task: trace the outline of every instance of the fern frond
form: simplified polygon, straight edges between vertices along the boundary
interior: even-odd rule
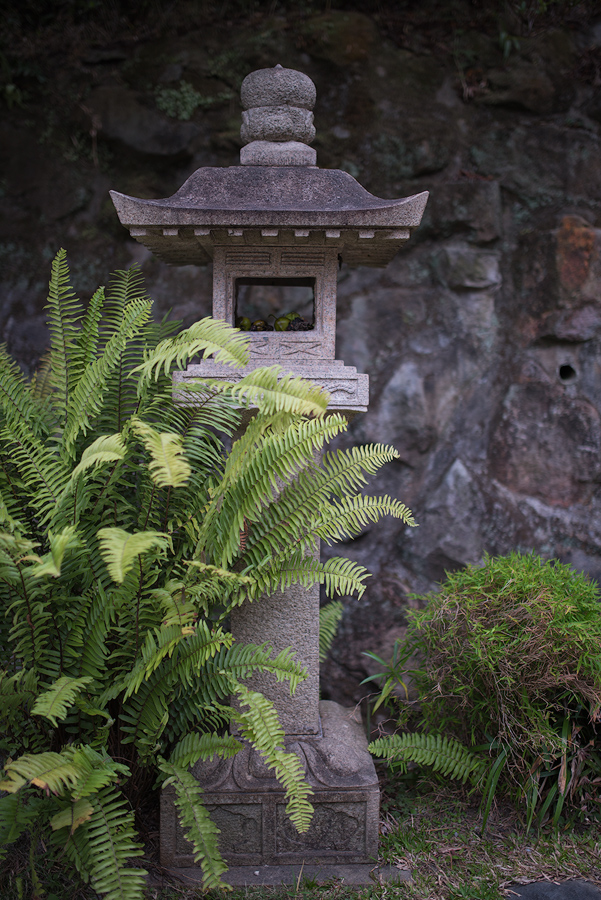
[[[23,423],[17,423],[11,428],[5,427],[0,435],[6,449],[10,454],[11,463],[16,469],[26,489],[26,501],[36,517],[43,523],[47,522],[67,483],[70,474],[67,468],[51,449],[34,436]]]
[[[256,599],[264,592],[270,593],[277,589],[284,590],[292,584],[300,584],[307,588],[316,583],[324,584],[327,596],[356,594],[360,598],[365,590],[364,581],[371,575],[364,567],[352,560],[340,557],[333,557],[323,563],[299,551],[293,552],[283,551],[279,557],[267,558],[262,564],[248,570],[253,574],[253,585],[247,589],[249,599]]]
[[[336,634],[338,626],[342,618],[344,611],[344,605],[339,601],[332,601],[319,609],[319,659],[320,663],[324,662],[330,650]]]
[[[53,261],[47,306],[48,314],[47,320],[51,338],[51,382],[54,390],[53,404],[61,419],[65,418],[73,383],[73,375],[71,358],[79,331],[78,325],[83,315],[83,307],[76,297],[69,280],[69,270],[66,259],[66,250],[60,249]]]
[[[75,338],[72,354],[72,373],[73,387],[79,381],[86,369],[96,358],[99,341],[99,324],[105,299],[104,288],[100,287],[95,292],[90,300],[80,328]]]
[[[138,419],[132,420],[132,426],[136,434],[141,437],[147,450],[152,458],[149,467],[153,481],[160,487],[180,487],[188,481],[192,470],[185,456],[181,438],[179,434],[167,432],[158,432],[146,423]]]
[[[202,790],[198,782],[183,766],[161,761],[160,768],[166,778],[162,787],[173,785],[176,794],[175,805],[178,810],[180,824],[184,828],[186,839],[192,843],[194,850],[194,860],[200,863],[203,874],[203,887],[208,890],[227,887],[221,880],[221,876],[227,868],[219,852],[217,837],[219,830],[211,820],[202,800]]]
[[[216,755],[222,758],[229,758],[234,756],[241,750],[243,745],[232,735],[227,734],[221,735],[209,733],[190,732],[178,741],[170,755],[169,762],[186,770],[200,760],[207,760]]]
[[[268,767],[274,770],[276,776],[284,788],[288,802],[286,808],[291,821],[299,833],[306,832],[310,826],[313,810],[308,798],[313,792],[305,780],[304,768],[298,756],[283,749],[284,741],[284,732],[281,726],[274,705],[265,697],[259,693],[248,690],[244,685],[238,685],[236,691],[241,705],[248,709],[234,712],[234,718],[240,727],[242,736],[247,740],[259,751]]]
[[[90,820],[95,809],[87,799],[79,799],[67,805],[50,819],[50,824],[53,831],[59,830],[63,828],[69,828],[69,835],[72,835],[75,830],[81,825]]]
[[[95,891],[107,900],[143,900],[146,886],[146,870],[126,866],[130,859],[143,855],[143,848],[136,835],[133,812],[127,808],[127,802],[114,787],[105,787],[89,799],[94,810],[90,820],[78,830],[75,834],[85,833],[89,849],[88,856],[90,863],[90,882]]]
[[[25,378],[20,368],[9,356],[4,345],[0,345],[0,405],[6,421],[9,426],[18,424],[22,427],[26,427],[33,438],[39,437],[51,428],[51,418],[45,402],[37,398]]]
[[[10,760],[6,762],[4,767],[5,773],[8,777],[0,782],[0,789],[9,793],[14,793],[27,784],[31,784],[44,790],[49,791],[59,796],[76,785],[80,774],[79,770],[70,757],[62,754],[51,752],[44,752],[37,754],[25,754],[15,760]]]
[[[97,531],[100,544],[100,551],[113,581],[122,583],[138,557],[153,547],[164,549],[169,545],[169,536],[163,533],[153,531],[139,532],[131,534],[121,528],[104,528]]]
[[[95,469],[108,462],[115,462],[124,458],[126,449],[121,433],[112,435],[102,435],[95,440],[83,452],[79,462],[72,471],[71,478],[72,483],[82,474],[86,471],[91,468]]]
[[[318,385],[297,376],[284,372],[281,366],[275,366],[258,368],[250,372],[236,383],[230,386],[229,393],[239,402],[245,402],[248,407],[257,407],[263,415],[272,415],[278,412],[285,412],[303,416],[321,416],[325,413],[329,400],[329,394]]]
[[[249,359],[248,338],[225,322],[207,317],[197,322],[176,336],[166,339],[150,352],[146,353],[144,362],[133,370],[132,374],[139,374],[140,388],[152,380],[157,380],[162,371],[167,376],[174,364],[181,368],[185,366],[190,358],[202,352],[204,357],[214,354],[216,362],[239,367],[245,366]]]
[[[81,542],[76,530],[75,526],[67,526],[58,534],[48,533],[48,539],[50,546],[50,552],[40,559],[39,563],[32,567],[31,573],[34,578],[40,578],[48,575],[56,578],[60,576],[63,559],[65,554],[68,549],[79,546]]]
[[[475,786],[481,783],[487,769],[487,763],[481,756],[471,751],[458,741],[441,735],[408,733],[387,736],[370,743],[368,748],[373,755],[385,758],[393,764],[399,763],[405,772],[407,762],[413,762],[419,765],[427,765],[445,777],[460,780],[464,783],[469,780]]]
[[[216,562],[224,568],[240,555],[240,533],[247,518],[252,522],[261,518],[267,501],[273,499],[278,489],[278,479],[287,483],[307,465],[313,468],[315,452],[321,449],[325,440],[330,440],[347,426],[344,417],[335,414],[326,418],[295,421],[280,431],[261,433],[265,426],[260,417],[249,424],[244,435],[233,445],[225,466],[219,489],[215,491],[205,514],[199,537],[200,546],[206,540]],[[215,533],[209,538],[209,530],[216,525]]]
[[[132,301],[124,310],[121,325],[105,346],[102,354],[90,363],[79,379],[68,402],[67,417],[63,439],[63,448],[68,455],[72,457],[74,446],[81,432],[86,433],[90,427],[90,422],[101,410],[107,386],[109,372],[118,365],[128,340],[149,320],[151,308],[151,302],[142,299]]]
[[[59,721],[63,720],[81,690],[92,682],[92,677],[73,678],[66,676],[62,676],[48,689],[39,694],[32,709],[32,714],[44,716],[56,727]]]

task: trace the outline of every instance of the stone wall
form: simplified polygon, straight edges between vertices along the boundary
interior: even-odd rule
[[[338,549],[368,566],[374,575],[362,601],[349,600],[339,640],[325,669],[324,696],[348,703],[362,695],[358,683],[370,670],[363,649],[386,655],[402,630],[410,593],[427,591],[446,571],[510,549],[534,550],[601,577],[601,460],[601,21],[572,19],[561,28],[523,29],[518,46],[499,40],[500,30],[457,29],[436,45],[374,16],[335,11],[326,14],[263,18],[241,30],[223,20],[159,37],[73,40],[63,58],[35,56],[8,74],[19,93],[0,124],[0,164],[2,197],[0,336],[29,372],[46,346],[43,307],[50,260],[61,245],[67,247],[76,285],[85,297],[112,269],[140,262],[160,316],[170,307],[187,324],[210,311],[211,270],[171,269],[149,256],[119,225],[107,194],[109,187],[136,196],[168,197],[199,165],[236,165],[239,148],[238,84],[248,71],[279,62],[306,72],[317,84],[317,165],[344,168],[379,196],[401,196],[427,189],[432,193],[422,226],[387,270],[345,269],[340,272],[337,357],[371,376],[371,410],[354,421],[347,440],[392,442],[402,455],[369,489],[401,497],[413,510],[420,528],[406,530],[389,521],[369,529],[359,540]]]

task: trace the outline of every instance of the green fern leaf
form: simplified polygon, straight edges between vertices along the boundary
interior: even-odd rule
[[[464,783],[468,780],[477,787],[482,781],[487,769],[487,763],[482,757],[468,749],[457,740],[439,735],[406,733],[408,734],[386,736],[371,743],[368,748],[373,755],[386,758],[393,763],[400,763],[404,769],[407,762],[413,762],[419,765],[427,765],[446,777],[460,780]]]
[[[135,418],[132,422],[133,429],[142,439],[148,452],[152,455],[149,467],[154,482],[160,487],[180,487],[187,482],[191,474],[191,469],[190,465],[185,457],[181,439],[178,434],[166,432],[158,432],[145,423]]]
[[[278,412],[284,412],[307,416],[320,416],[325,413],[329,400],[329,394],[318,385],[289,373],[284,374],[282,367],[277,365],[253,370],[229,388],[229,393],[239,402],[245,401],[248,406],[256,406],[263,415],[271,415]]]
[[[322,664],[326,659],[335,637],[338,626],[342,618],[344,611],[344,605],[339,601],[333,601],[320,608],[319,615],[319,659]]]
[[[141,299],[132,301],[124,310],[121,324],[117,332],[111,337],[100,356],[90,363],[79,379],[68,402],[67,417],[63,439],[63,446],[66,453],[71,457],[79,434],[89,431],[91,419],[100,412],[107,387],[108,376],[112,369],[119,365],[124,350],[128,340],[143,326],[150,316],[151,302]]]
[[[107,900],[143,900],[146,886],[146,870],[139,868],[131,868],[126,865],[132,858],[143,856],[143,848],[136,837],[133,812],[127,808],[127,801],[113,787],[105,787],[89,799],[94,811],[89,821],[75,833],[85,833],[89,849],[88,853],[90,862],[90,882],[94,890]]]
[[[285,810],[299,833],[308,831],[314,809],[308,799],[313,792],[305,780],[304,768],[299,757],[282,749],[284,742],[284,733],[273,704],[260,693],[249,691],[244,685],[238,685],[236,691],[241,705],[248,709],[234,712],[234,718],[240,727],[242,735],[248,741],[260,752],[269,768],[274,769],[276,776],[284,788],[288,802]]]
[[[48,689],[40,693],[32,709],[32,714],[41,715],[50,720],[55,728],[59,721],[63,720],[81,690],[92,682],[92,678],[87,676],[82,678],[71,678],[67,676],[62,676]]]
[[[178,810],[180,823],[185,830],[185,838],[192,843],[194,850],[194,860],[200,863],[203,874],[203,887],[207,890],[228,887],[221,880],[221,876],[227,868],[219,852],[217,838],[219,830],[211,820],[202,800],[202,790],[197,780],[182,766],[160,761],[160,770],[167,776],[162,787],[173,785],[176,794],[175,805]]]
[[[75,526],[66,526],[60,533],[55,535],[50,532],[48,534],[48,538],[50,545],[50,552],[40,559],[39,563],[32,568],[32,574],[34,578],[40,578],[49,575],[55,578],[59,577],[61,573],[61,568],[64,556],[68,549],[79,546],[81,542],[76,530]]]
[[[141,389],[153,378],[156,382],[161,372],[168,376],[174,364],[181,368],[185,366],[190,358],[202,352],[205,357],[214,354],[216,362],[239,367],[246,365],[249,355],[247,337],[221,320],[215,320],[207,317],[194,324],[175,337],[171,337],[159,343],[157,347],[146,355],[144,362],[133,370],[132,374],[139,374]]]
[[[153,531],[139,532],[131,534],[121,528],[103,528],[98,531],[98,536],[100,543],[100,551],[113,581],[122,583],[138,557],[153,547],[164,549],[169,545],[169,536],[163,533]]]
[[[89,469],[92,468],[96,469],[108,462],[115,462],[124,458],[125,454],[125,445],[121,434],[115,434],[113,435],[102,435],[99,437],[83,451],[79,463],[73,470],[71,476],[71,482],[73,483],[77,477]]]
[[[55,831],[64,828],[69,828],[70,836],[81,825],[90,820],[95,809],[87,799],[79,799],[70,804],[50,819],[51,828]]]
[[[79,332],[78,324],[83,316],[83,307],[77,299],[69,281],[69,271],[66,259],[66,251],[61,248],[53,261],[47,306],[48,314],[48,323],[51,339],[51,382],[54,390],[53,405],[62,419],[65,417],[73,384],[73,375],[71,357]]]
[[[9,777],[0,782],[0,789],[13,794],[18,791],[24,786],[30,784],[61,796],[76,784],[79,777],[79,772],[77,767],[68,756],[52,752],[44,752],[37,754],[26,754],[15,760],[8,761],[5,765],[5,774]]]
[[[232,734],[219,735],[212,733],[189,732],[174,747],[170,756],[169,762],[185,770],[200,760],[207,760],[216,755],[222,758],[229,758],[234,756],[241,750],[243,745]]]

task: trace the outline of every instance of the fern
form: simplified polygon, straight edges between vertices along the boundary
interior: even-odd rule
[[[29,831],[32,848],[40,838],[52,843],[98,894],[111,900],[142,897],[143,873],[127,862],[141,852],[120,784],[135,801],[152,768],[159,772],[158,785],[173,784],[180,818],[202,867],[206,886],[219,886],[225,867],[219,854],[216,829],[203,806],[200,787],[187,768],[203,758],[232,756],[249,740],[281,782],[292,822],[300,831],[308,828],[312,810],[300,758],[284,750],[284,736],[271,702],[242,684],[255,673],[268,672],[294,690],[306,673],[291,649],[235,644],[226,624],[232,607],[291,584],[324,584],[328,594],[362,593],[368,572],[350,559],[315,560],[315,541],[348,537],[385,514],[413,524],[408,510],[395,499],[360,496],[367,476],[396,455],[394,449],[377,446],[320,457],[325,444],[347,427],[343,416],[325,415],[328,396],[317,386],[285,374],[279,367],[254,370],[235,383],[198,382],[178,388],[174,404],[170,371],[200,353],[236,367],[248,362],[248,338],[224,323],[206,319],[175,335],[177,322],[150,320],[150,305],[137,270],[118,273],[82,307],[71,288],[64,250],[53,265],[48,304],[51,350],[31,384],[4,351],[0,351],[0,751],[6,763],[0,784],[0,846]],[[255,412],[244,433],[230,444],[245,409]],[[334,634],[334,606],[324,624],[324,636]],[[239,736],[226,733],[232,720],[238,723]]]
[[[203,874],[203,885],[205,889],[223,888],[224,884],[221,880],[221,876],[227,868],[219,852],[217,838],[219,830],[211,820],[202,802],[202,790],[197,780],[182,766],[162,761],[159,766],[166,777],[163,783],[164,788],[172,784],[176,794],[175,805],[178,810],[180,822],[185,831],[186,838],[193,844],[195,861],[200,862]]]
[[[151,457],[149,470],[155,483],[160,487],[180,487],[187,482],[191,474],[191,468],[185,457],[181,439],[178,434],[166,432],[158,432],[145,423],[139,420],[132,420],[133,429],[142,439]]]
[[[140,555],[155,547],[164,548],[168,545],[169,539],[167,535],[153,531],[131,534],[121,528],[104,528],[97,531],[100,542],[100,551],[112,578],[115,582],[122,583]]]
[[[284,733],[279,722],[275,708],[267,698],[240,685],[236,691],[242,706],[248,709],[235,714],[242,736],[252,744],[262,755],[268,767],[274,769],[276,776],[284,788],[288,800],[286,811],[297,830],[301,833],[307,831],[310,825],[313,808],[308,798],[313,792],[304,779],[304,769],[299,757],[282,749],[284,741]]]
[[[36,715],[42,715],[49,720],[55,728],[57,723],[65,717],[68,709],[74,702],[80,691],[93,680],[88,675],[81,678],[71,678],[67,676],[62,676],[47,690],[39,694],[32,708],[32,713]]]
[[[324,662],[330,650],[335,637],[338,626],[342,618],[344,611],[344,605],[339,601],[332,601],[321,608],[319,614],[319,657],[320,663]]]
[[[76,832],[85,836],[87,855],[90,862],[90,882],[95,891],[107,900],[144,900],[146,870],[139,868],[128,868],[127,863],[133,858],[143,855],[143,849],[135,834],[133,813],[127,809],[125,800],[113,787],[104,787],[89,800],[94,810],[89,820]]]
[[[488,767],[482,757],[466,748],[457,740],[437,734],[407,734],[386,736],[369,744],[369,751],[376,756],[386,758],[389,762],[400,766],[401,770],[406,771],[407,762],[428,766],[445,777],[459,780],[463,783],[468,781],[475,786],[480,785]]]
[[[75,296],[69,282],[69,271],[66,259],[66,252],[61,248],[52,264],[52,273],[49,286],[49,292],[47,308],[48,312],[48,323],[51,339],[51,382],[54,392],[53,405],[64,424],[74,380],[72,356],[79,330],[77,326],[83,315],[83,308]]]
[[[231,366],[244,366],[248,361],[248,342],[246,337],[224,322],[205,318],[196,323],[176,337],[168,338],[160,343],[154,350],[146,354],[144,362],[133,370],[133,374],[140,374],[139,384],[142,389],[152,379],[157,380],[162,371],[166,376],[175,364],[179,369],[187,364],[188,360],[201,352],[206,356],[215,354],[215,360]]]

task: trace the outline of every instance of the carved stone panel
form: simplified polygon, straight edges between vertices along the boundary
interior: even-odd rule
[[[366,816],[366,802],[336,802],[320,804],[316,807],[311,825],[307,833],[299,834],[290,821],[285,812],[285,804],[279,802],[276,813],[276,847],[278,853],[301,853],[309,851],[317,851],[321,854],[347,852],[365,852],[366,832],[365,824]]]

